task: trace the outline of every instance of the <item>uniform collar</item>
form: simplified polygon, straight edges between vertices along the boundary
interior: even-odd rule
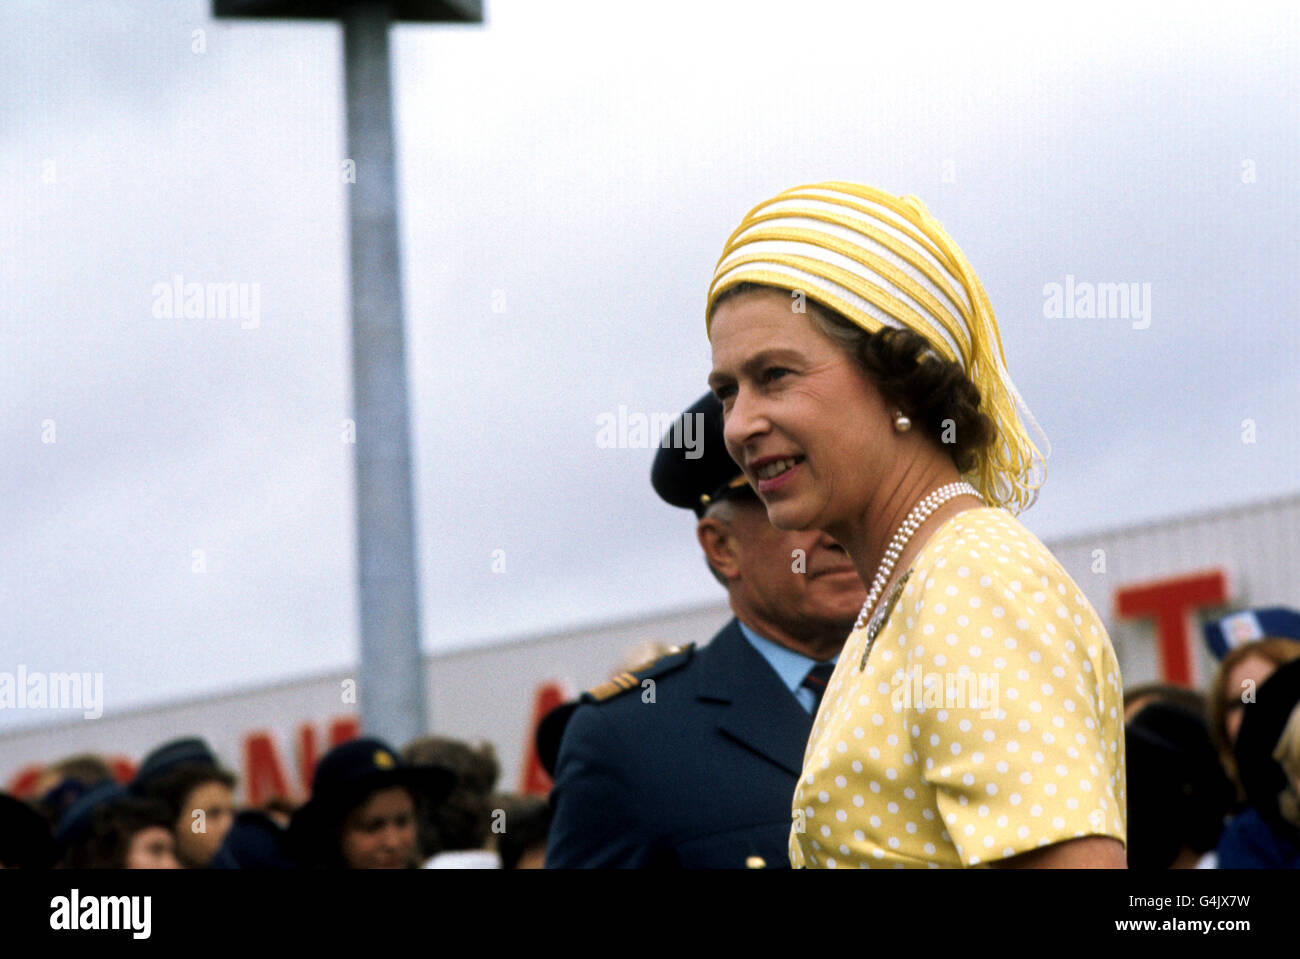
[[[754,649],[759,652],[777,674],[781,681],[792,694],[796,694],[808,672],[818,661],[788,648],[760,635],[744,623],[737,619],[741,632]],[[837,662],[838,654],[829,661]]]

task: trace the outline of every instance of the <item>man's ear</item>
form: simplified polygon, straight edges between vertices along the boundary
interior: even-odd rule
[[[697,538],[704,552],[706,559],[715,572],[729,581],[739,577],[740,567],[736,553],[736,542],[727,524],[715,517],[706,517],[699,520],[697,527]]]

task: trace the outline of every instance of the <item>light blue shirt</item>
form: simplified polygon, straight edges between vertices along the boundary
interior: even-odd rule
[[[813,691],[802,686],[802,682],[812,667],[818,665],[817,661],[759,635],[742,622],[737,620],[740,630],[750,644],[758,651],[774,670],[785,686],[789,689],[806,712],[812,714],[816,701]],[[836,662],[839,654],[830,661]]]

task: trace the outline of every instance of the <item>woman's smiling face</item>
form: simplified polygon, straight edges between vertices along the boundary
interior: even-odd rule
[[[724,438],[728,449],[764,502],[772,525],[782,529],[821,529],[830,532],[864,513],[871,496],[889,467],[891,408],[846,351],[819,329],[806,312],[795,312],[793,296],[782,290],[766,289],[734,295],[716,308],[711,325],[713,369],[708,382],[724,406]]]

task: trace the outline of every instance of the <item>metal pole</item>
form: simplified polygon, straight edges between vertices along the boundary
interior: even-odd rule
[[[398,235],[388,37],[390,11],[386,2],[346,3],[342,12],[349,157],[355,162],[355,183],[349,185],[353,381],[356,429],[355,445],[361,650],[358,705],[364,734],[384,738],[397,748],[426,731],[424,670],[420,642],[407,393]]]

